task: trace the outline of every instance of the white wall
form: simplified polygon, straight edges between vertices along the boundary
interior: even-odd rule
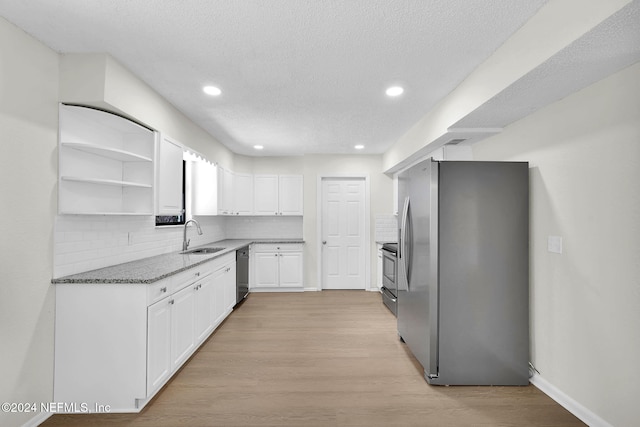
[[[317,216],[317,176],[368,175],[370,182],[370,206],[369,219],[370,245],[369,249],[370,267],[370,278],[368,287],[377,289],[376,278],[377,248],[375,242],[375,215],[380,214],[392,214],[392,179],[382,173],[382,156],[376,155],[317,155],[313,156],[305,156],[304,210],[304,236],[306,244],[305,253],[305,287],[318,287],[318,270],[320,266],[318,262],[318,252],[319,244],[317,236],[317,227],[320,220]]]
[[[0,128],[2,132],[2,153],[0,157],[0,188],[2,208],[0,212],[0,337],[0,402],[51,402],[53,397],[53,344],[54,290],[51,285],[53,222],[56,210],[58,97],[58,55],[0,17]],[[19,414],[0,412],[0,426],[20,426],[36,414],[30,413]]]
[[[503,133],[473,146],[474,158],[478,160],[521,160],[530,162],[531,214],[530,242],[531,248],[531,313],[532,361],[544,379],[610,424],[616,426],[639,425],[638,404],[640,384],[635,378],[640,351],[640,64],[636,64],[579,92],[543,109],[508,127]],[[548,235],[563,236],[563,254],[547,252]]]
[[[60,93],[60,101],[94,106],[125,115],[154,129],[167,134],[181,143],[204,155],[209,159],[232,169],[234,154],[201,128],[195,124],[149,86],[107,54],[99,53],[95,54],[65,54],[61,56]]]
[[[307,155],[303,156],[279,157],[254,157],[236,156],[234,162],[243,172],[258,174],[302,174],[304,178],[304,211],[302,236],[305,242],[304,251],[304,271],[306,288],[318,288],[318,266],[317,215],[317,177],[323,175],[355,175],[368,176],[370,180],[371,193],[370,230],[371,239],[370,252],[370,286],[375,285],[376,273],[377,251],[375,244],[375,216],[379,214],[392,214],[392,179],[382,173],[382,155]]]

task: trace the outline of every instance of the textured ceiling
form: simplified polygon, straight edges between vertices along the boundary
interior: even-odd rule
[[[640,1],[634,1],[629,4],[556,54],[454,125],[454,128],[502,127],[530,114],[540,108],[558,100],[640,60]]]
[[[354,144],[364,144],[366,153],[382,153],[491,54],[538,10],[545,0],[267,0],[108,0],[0,0],[0,14],[55,50],[62,53],[105,52],[110,54],[235,153],[253,155],[291,155],[309,153],[352,153]],[[406,93],[397,98],[387,98],[383,91],[391,84],[403,84]],[[203,94],[201,87],[208,84],[219,86],[224,93],[216,99]],[[259,154],[251,147],[256,143],[266,148]]]

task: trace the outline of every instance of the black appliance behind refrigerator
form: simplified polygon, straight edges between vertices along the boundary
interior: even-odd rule
[[[238,304],[244,300],[247,296],[249,291],[249,247],[247,246],[236,250],[236,289],[237,293],[236,304]]]

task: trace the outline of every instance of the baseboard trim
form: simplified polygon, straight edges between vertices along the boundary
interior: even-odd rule
[[[569,396],[538,374],[534,374],[534,376],[530,378],[530,383],[547,395],[574,415],[589,426],[592,427],[613,427],[613,426]]]
[[[37,427],[53,415],[53,413],[47,412],[41,412],[36,416],[32,418],[24,424],[23,425],[22,427]]]

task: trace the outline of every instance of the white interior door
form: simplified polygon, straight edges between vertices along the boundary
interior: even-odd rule
[[[366,254],[365,239],[365,178],[323,178],[321,183],[322,191],[322,282],[322,289],[365,289],[365,258]]]

